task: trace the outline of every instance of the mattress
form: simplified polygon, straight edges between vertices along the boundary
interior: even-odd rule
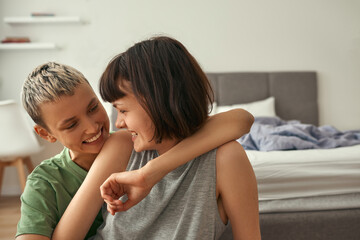
[[[246,150],[248,157],[252,165],[258,182],[259,202],[289,199],[308,198],[322,196],[346,195],[354,193],[360,193],[360,144],[355,146],[330,149],[320,149],[265,152]]]
[[[259,202],[259,213],[273,213],[296,212],[323,211],[336,210],[360,209],[360,193],[351,193],[349,194],[329,195],[321,196],[307,197],[299,198],[295,198],[276,200],[264,200]]]

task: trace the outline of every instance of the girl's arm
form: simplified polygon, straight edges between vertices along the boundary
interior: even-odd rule
[[[241,145],[237,141],[232,141],[218,148],[216,159],[216,170],[217,174],[216,179],[218,206],[220,203],[219,209],[223,210],[219,212],[223,220],[228,220],[231,222],[233,235],[234,239],[253,240],[261,240],[259,220],[258,199],[257,183],[254,172],[246,154]]]
[[[236,109],[214,115],[209,118],[203,127],[191,136],[183,140],[167,152],[163,154],[163,158],[158,157],[156,161],[151,161],[140,170],[147,176],[152,176],[152,180],[160,181],[167,173],[195,158],[205,153],[230,141],[235,140],[241,137],[245,134],[249,132],[255,118],[248,112],[242,109]]]
[[[241,109],[237,109],[211,116],[204,126],[193,135],[183,140],[171,149],[157,158],[151,161],[139,171],[135,172],[134,177],[130,174],[125,182],[119,185],[119,191],[128,194],[129,199],[121,209],[124,210],[128,209],[143,199],[150,191],[152,187],[164,176],[169,172],[198,156],[207,152],[225,143],[236,139],[249,132],[254,119],[252,115],[246,111]],[[101,207],[103,200],[100,194],[99,188],[104,181],[113,173],[125,170],[132,148],[131,137],[117,134],[112,134],[112,136],[108,139],[100,153],[94,162],[87,176],[62,217],[55,230],[52,239],[83,239]]]

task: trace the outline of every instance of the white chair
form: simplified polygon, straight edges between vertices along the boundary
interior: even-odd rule
[[[17,103],[12,100],[7,100],[3,101],[0,101],[0,169],[0,195],[1,193],[1,189],[5,166],[13,166],[17,168],[18,175],[21,187],[23,192],[25,187],[26,179],[24,168],[26,166],[29,173],[34,169],[29,155],[39,152],[42,148],[39,143],[29,122]]]

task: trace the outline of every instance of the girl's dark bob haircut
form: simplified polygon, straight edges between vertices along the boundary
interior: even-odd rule
[[[155,127],[154,138],[156,143],[160,143],[163,138],[170,138],[183,139],[191,135],[203,125],[208,116],[208,110],[213,101],[214,95],[211,86],[207,77],[195,59],[180,42],[169,37],[162,36],[156,37],[137,43],[126,51],[114,57],[110,62],[101,77],[100,82],[100,92],[101,96],[105,101],[112,102],[125,96],[130,89],[141,105],[149,115],[153,122]],[[124,88],[124,81],[130,82],[131,89]]]

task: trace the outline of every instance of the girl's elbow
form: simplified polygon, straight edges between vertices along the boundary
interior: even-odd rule
[[[242,124],[243,134],[245,134],[249,133],[251,128],[253,124],[255,119],[253,115],[249,112],[243,109],[240,110],[242,110],[240,114],[240,116]]]
[[[253,124],[255,120],[255,118],[249,111],[248,114],[249,112],[248,121],[248,125],[249,127],[248,132],[250,132],[251,127]]]

